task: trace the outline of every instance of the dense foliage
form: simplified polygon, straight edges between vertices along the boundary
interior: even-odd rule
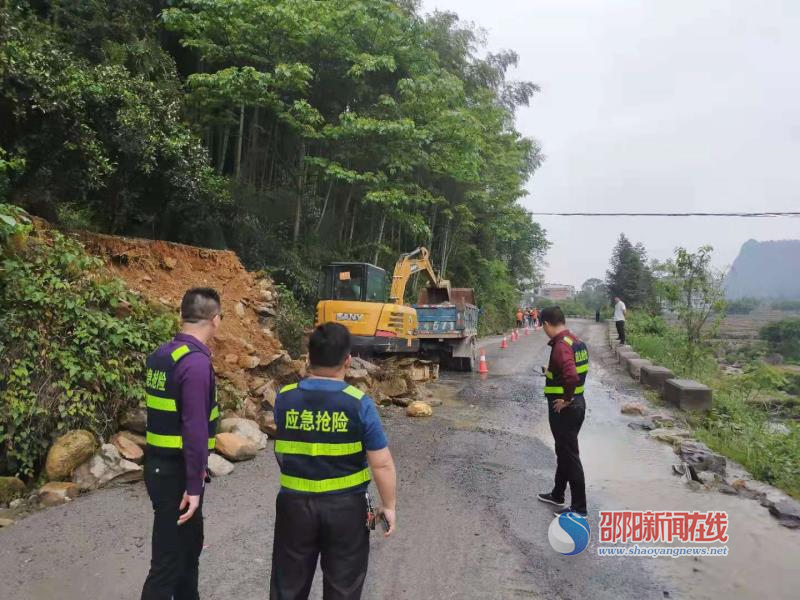
[[[38,233],[33,231],[29,220],[20,210],[0,203],[0,321],[0,471],[31,476],[37,469],[55,434],[81,427],[103,434],[116,430],[115,419],[121,408],[137,404],[144,396],[141,377],[146,353],[172,334],[177,324],[173,314],[157,313],[125,290],[121,281],[104,278],[100,260],[85,254],[79,242],[58,233]]]
[[[426,244],[440,269],[456,286],[475,286],[489,324],[499,327],[511,320],[521,287],[535,284],[547,243],[544,232],[518,203],[526,181],[542,160],[539,147],[514,129],[514,108],[528,104],[537,86],[506,77],[518,58],[511,50],[479,57],[481,33],[448,12],[422,17],[415,2],[407,0],[124,0],[112,3],[75,0],[13,0],[0,9],[0,192],[13,202],[63,224],[235,249],[250,268],[267,268],[306,305],[314,299],[318,266],[336,259],[367,260],[390,268],[399,253]]]
[[[760,337],[770,344],[770,350],[784,356],[784,358],[794,361],[800,361],[800,318],[792,318],[770,323],[760,330]]]
[[[606,274],[606,288],[610,298],[620,297],[630,309],[639,307],[652,308],[655,301],[655,295],[653,287],[653,273],[648,263],[646,249],[640,242],[634,246],[624,234],[621,233],[612,255],[609,268]]]

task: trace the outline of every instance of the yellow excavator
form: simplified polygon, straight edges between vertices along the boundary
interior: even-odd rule
[[[316,323],[335,322],[345,325],[351,332],[354,351],[369,353],[411,353],[420,351],[420,341],[416,334],[418,326],[417,313],[415,308],[404,303],[404,296],[408,282],[413,275],[423,273],[431,284],[427,291],[427,297],[430,303],[448,302],[450,298],[450,282],[440,278],[433,268],[428,250],[421,246],[412,252],[401,255],[396,263],[390,286],[385,270],[372,264],[351,262],[335,262],[323,268],[320,284],[320,292],[316,312]]]

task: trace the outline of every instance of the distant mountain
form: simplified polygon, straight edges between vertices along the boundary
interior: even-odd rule
[[[726,280],[726,296],[730,299],[749,297],[762,299],[767,298],[800,299],[800,240],[789,240],[760,242],[751,239],[744,244],[733,264]]]

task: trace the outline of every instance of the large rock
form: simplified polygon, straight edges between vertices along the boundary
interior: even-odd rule
[[[117,449],[123,458],[140,465],[143,461],[144,455],[144,449],[138,444],[127,436],[117,433],[112,436],[110,441]]]
[[[113,444],[103,444],[98,452],[74,471],[73,476],[73,482],[77,484],[81,490],[89,490],[101,487],[112,481],[127,482],[136,481],[142,479],[143,475],[142,467],[123,458]]]
[[[356,369],[362,369],[366,371],[370,375],[375,375],[380,372],[381,368],[377,365],[359,357],[351,357],[351,368]]]
[[[46,506],[56,506],[67,502],[75,498],[79,495],[80,491],[79,487],[75,483],[69,482],[50,482],[41,487],[38,493],[39,501]]]
[[[413,401],[406,409],[406,414],[410,417],[424,417],[431,416],[433,412],[431,406],[425,402],[421,401]]]
[[[119,431],[116,435],[124,438],[135,444],[144,450],[146,446],[146,440],[145,436],[130,431],[126,431],[122,430],[124,431]]]
[[[231,473],[234,469],[234,465],[218,454],[213,453],[209,455],[208,462],[208,473],[213,477],[220,477]]]
[[[377,383],[376,388],[385,395],[391,397],[391,398],[404,396],[409,392],[408,385],[404,377],[399,374],[393,374],[386,379]]]
[[[415,382],[425,382],[431,380],[433,376],[431,365],[425,363],[419,362],[411,366],[410,371],[411,379]]]
[[[351,367],[347,369],[345,377],[348,383],[354,384],[369,381],[370,377],[369,372],[365,369]]]
[[[245,399],[243,413],[244,418],[254,421],[257,421],[262,409],[261,404],[248,397]]]
[[[73,430],[57,438],[49,450],[47,455],[45,468],[48,479],[54,481],[68,479],[76,468],[90,458],[97,449],[97,442],[94,434],[85,430]]]
[[[270,381],[267,381],[255,390],[255,395],[260,398],[262,406],[271,408],[274,408],[277,391],[274,382]]]
[[[681,440],[676,445],[676,452],[681,458],[685,462],[692,466],[698,471],[710,471],[724,476],[726,467],[726,461],[725,457],[714,453],[706,446],[702,443],[691,440]]]
[[[792,498],[785,498],[769,505],[769,510],[772,515],[778,518],[779,522],[786,527],[791,528],[800,528],[800,503]]]
[[[258,452],[258,448],[257,444],[246,438],[236,433],[220,433],[216,435],[216,450],[226,458],[233,461],[239,461],[248,460],[254,458]]]
[[[140,434],[146,433],[147,415],[146,409],[141,407],[135,407],[124,412],[119,421],[120,429],[127,429]]]
[[[664,400],[668,403],[678,407],[683,410],[702,411],[709,411],[712,407],[712,391],[708,386],[692,380],[682,379],[669,379],[664,382],[663,392]]]
[[[626,402],[621,407],[621,413],[628,415],[635,415],[644,416],[646,412],[646,408],[643,403],[637,402]]]
[[[0,518],[0,528],[8,527],[14,523],[13,519],[4,518]]]
[[[16,477],[0,477],[0,503],[6,504],[24,495],[26,490],[26,486],[21,480]]]
[[[256,445],[258,451],[267,447],[267,441],[257,422],[253,420],[242,418],[226,418],[221,421],[219,425],[219,433],[231,433],[240,435]]]
[[[261,431],[273,437],[277,435],[277,428],[273,411],[265,411],[259,416],[258,423]]]

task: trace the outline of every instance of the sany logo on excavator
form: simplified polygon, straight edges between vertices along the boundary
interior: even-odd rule
[[[359,321],[363,320],[364,314],[362,313],[345,313],[341,312],[336,314],[336,321]]]

